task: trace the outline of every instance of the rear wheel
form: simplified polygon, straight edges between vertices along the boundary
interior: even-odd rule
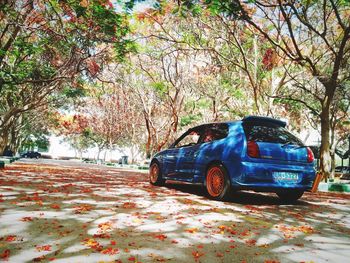
[[[152,185],[156,185],[160,186],[165,184],[165,180],[162,177],[160,167],[158,163],[156,162],[155,162],[150,166],[149,175],[149,180]]]
[[[305,191],[295,190],[291,190],[293,191],[288,191],[278,192],[276,193],[281,200],[288,202],[294,202],[301,198],[304,192]]]
[[[214,166],[210,166],[207,172],[206,177],[206,188],[209,195],[212,199],[219,200],[224,200],[229,196],[230,190],[230,181],[227,175],[226,169],[221,165],[212,165]]]

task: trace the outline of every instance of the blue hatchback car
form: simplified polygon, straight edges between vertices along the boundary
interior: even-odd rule
[[[280,120],[265,117],[249,116],[240,121],[204,124],[190,129],[177,139],[169,148],[158,153],[153,157],[150,166],[150,183],[154,185],[163,185],[166,180],[172,180],[204,185],[210,197],[217,200],[223,200],[229,195],[231,190],[250,190],[276,193],[280,198],[286,201],[294,201],[300,198],[304,192],[311,189],[315,178],[314,157],[311,149],[307,147],[296,137],[286,130],[286,123]]]

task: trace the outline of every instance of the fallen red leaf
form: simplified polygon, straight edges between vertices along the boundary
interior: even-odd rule
[[[254,239],[249,239],[251,240],[247,240],[245,243],[248,245],[255,245],[257,241]]]
[[[92,189],[90,188],[83,188],[81,191],[81,193],[91,193],[92,191]]]
[[[112,223],[110,222],[104,222],[106,223],[102,223],[98,225],[100,231],[103,232],[108,231],[106,230],[111,230],[112,226]]]
[[[162,241],[164,241],[167,237],[167,236],[163,234],[158,234],[160,235],[155,235],[154,238],[156,238]]]
[[[49,206],[53,209],[60,209],[60,205],[58,204],[52,204]]]
[[[190,233],[194,233],[198,232],[198,228],[191,228],[189,229],[185,229],[186,232]]]
[[[204,253],[197,251],[193,251],[192,254],[195,259],[196,260],[197,260],[204,255]]]
[[[20,219],[22,220],[20,221],[26,222],[33,221],[33,218],[31,217],[24,217]]]
[[[109,248],[104,249],[100,252],[103,254],[113,255],[117,254],[119,250],[117,248],[113,248],[109,247]]]
[[[304,247],[304,244],[300,243],[297,243],[293,245],[300,247]]]
[[[16,241],[17,237],[18,236],[12,235],[10,235],[6,237],[5,240],[7,242],[11,242]]]
[[[103,233],[99,234],[94,234],[93,237],[96,238],[108,239],[111,238],[111,235],[107,233]]]
[[[125,209],[131,209],[136,208],[136,203],[132,202],[126,202],[121,206]]]
[[[82,204],[84,205],[81,205],[74,207],[76,215],[77,214],[84,213],[90,211],[92,208],[92,206],[87,204]]]
[[[36,250],[39,252],[44,251],[51,251],[51,245],[44,245],[42,246],[36,246]]]
[[[84,245],[91,248],[96,249],[100,248],[101,246],[96,240],[89,238],[84,240]]]
[[[0,259],[3,259],[1,260],[7,261],[9,259],[10,255],[10,251],[11,250],[8,249],[4,250],[2,254],[0,254]]]
[[[156,194],[158,193],[152,192],[150,194],[151,197],[155,197],[159,195]]]

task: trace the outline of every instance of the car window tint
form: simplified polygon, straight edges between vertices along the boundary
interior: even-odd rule
[[[180,147],[188,146],[197,144],[199,139],[200,135],[199,131],[192,131],[188,134],[175,145],[175,147],[179,148]]]
[[[283,127],[274,124],[264,123],[244,123],[243,127],[248,141],[264,142],[268,142],[286,144],[291,144],[303,146],[303,143],[296,137]]]
[[[205,130],[203,137],[203,142],[208,142],[225,138],[228,134],[228,125],[226,124],[215,124],[208,126]]]

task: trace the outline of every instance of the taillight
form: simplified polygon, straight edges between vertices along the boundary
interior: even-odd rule
[[[309,147],[305,148],[307,149],[307,162],[312,163],[314,160],[314,155],[312,151]]]
[[[248,141],[247,146],[247,152],[248,156],[255,158],[260,158],[260,153],[258,144],[254,141]]]

